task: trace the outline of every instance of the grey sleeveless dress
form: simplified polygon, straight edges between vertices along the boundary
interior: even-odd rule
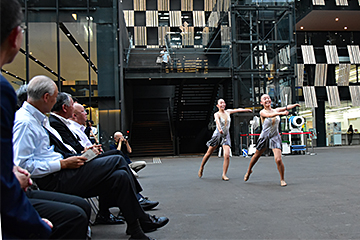
[[[229,129],[230,127],[231,119],[229,115],[227,121],[221,117],[220,118],[220,125],[223,132],[223,134],[221,134],[217,127],[213,134],[210,140],[206,143],[207,147],[211,146],[214,147],[220,145],[227,145],[231,147],[231,142]]]
[[[282,147],[282,142],[281,137],[279,133],[278,126],[279,126],[280,118],[279,116],[276,116],[273,122],[273,118],[265,118],[264,122],[263,123],[263,128],[259,138],[256,145],[256,149],[259,150],[266,148],[274,149],[275,148],[281,149]]]

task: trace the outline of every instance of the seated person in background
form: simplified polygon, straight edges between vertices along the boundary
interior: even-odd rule
[[[129,157],[128,154],[132,153],[132,149],[130,145],[128,140],[125,138],[121,132],[115,132],[114,135],[114,143],[113,143],[109,146],[111,150],[112,149],[116,149],[122,151],[124,157],[127,162],[132,169],[136,172],[137,172],[146,167],[146,162],[144,161],[140,161],[132,162]]]
[[[130,239],[151,239],[144,234],[144,232],[152,231],[167,224],[168,218],[164,217],[158,218],[146,214],[140,205],[135,193],[142,190],[140,185],[134,181],[135,178],[130,176],[128,170],[129,168],[127,164],[122,164],[123,158],[117,155],[97,157],[86,163],[86,158],[79,156],[73,156],[65,159],[61,154],[54,151],[54,147],[50,145],[49,137],[44,127],[48,125],[48,119],[45,114],[49,113],[56,102],[58,92],[56,84],[49,78],[45,76],[36,76],[30,82],[27,89],[28,99],[16,113],[13,131],[14,154],[15,164],[29,171],[33,178],[36,182],[40,189],[65,193],[76,195],[85,198],[99,196],[99,215],[108,214],[110,207],[119,207],[127,223],[127,233],[131,235]]]
[[[27,189],[33,184],[28,171],[18,166],[14,166],[13,171],[20,184],[21,188],[25,191],[31,203],[41,217],[48,219],[53,224],[52,232],[49,239],[86,239],[91,210],[90,205],[82,198],[76,196],[53,192]]]
[[[94,122],[91,120],[87,120],[86,123],[86,127],[84,131],[87,137],[88,137],[92,144],[99,144],[99,142],[96,136],[98,133],[97,128],[93,126]]]

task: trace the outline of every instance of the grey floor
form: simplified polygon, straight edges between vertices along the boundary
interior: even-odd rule
[[[147,235],[157,239],[360,239],[360,146],[321,148],[314,149],[318,155],[288,155],[283,157],[286,170],[285,175],[288,187],[280,187],[279,175],[273,157],[262,157],[255,167],[249,181],[245,183],[243,178],[249,163],[250,159],[237,156],[232,157],[228,173],[229,182],[221,181],[222,165],[223,159],[216,156],[211,157],[205,168],[203,179],[199,179],[197,175],[202,156],[163,157],[159,159],[141,158],[133,160],[145,160],[148,164],[146,168],[139,172],[139,180],[144,189],[143,194],[153,200],[160,201],[160,205],[154,210],[148,212],[157,216],[166,216],[171,220],[166,226]],[[125,225],[97,225],[92,227],[92,239],[126,239],[130,236],[125,235]],[[116,213],[118,209],[111,209]]]

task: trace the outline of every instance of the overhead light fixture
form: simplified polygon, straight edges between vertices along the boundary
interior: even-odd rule
[[[347,30],[348,29],[346,25],[344,28],[344,30]]]
[[[72,16],[76,22],[77,19],[77,14],[75,13],[73,13]]]
[[[302,26],[299,28],[302,30],[305,28]]]
[[[339,21],[339,18],[336,17],[335,20],[336,22]]]

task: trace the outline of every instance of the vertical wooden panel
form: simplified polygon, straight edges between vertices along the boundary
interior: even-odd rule
[[[304,64],[296,64],[295,66],[296,70],[297,82],[297,86],[303,86],[304,74]]]
[[[146,31],[146,27],[134,27],[134,40],[135,46],[146,46],[147,44],[147,38]]]
[[[338,87],[336,86],[326,86],[327,95],[328,99],[328,103],[330,107],[336,107],[341,105],[340,100],[338,89]]]
[[[315,81],[314,86],[326,86],[327,72],[328,65],[326,64],[316,64],[315,71]]]
[[[338,86],[349,86],[350,73],[351,65],[352,64],[339,64],[338,82],[337,83]]]
[[[336,5],[339,6],[348,6],[348,1],[346,0],[336,0]]]
[[[349,56],[350,58],[350,63],[353,64],[360,64],[360,54],[359,45],[348,45],[347,47]]]
[[[146,26],[151,27],[158,27],[158,11],[146,11]]]
[[[204,11],[193,11],[193,23],[194,27],[205,27],[205,15]]]
[[[169,34],[168,34],[170,31],[170,27],[159,27],[158,30],[159,44],[160,46],[164,46],[166,45],[165,40],[165,36],[169,41]]]
[[[170,27],[178,27],[182,26],[181,13],[181,11],[170,11],[169,18],[170,16]]]
[[[146,11],[146,0],[134,0],[134,10],[137,11]]]
[[[158,11],[170,11],[170,3],[169,1],[171,0],[158,0]]]
[[[312,0],[314,6],[315,5],[325,5],[325,1],[323,0]]]
[[[316,108],[318,107],[317,103],[317,99],[315,91],[315,87],[313,86],[305,86],[307,87],[303,87],[303,91],[305,103],[305,106],[308,107]]]
[[[193,11],[193,0],[181,0],[181,11]]]
[[[134,27],[134,11],[132,10],[124,10],[123,13],[124,11],[124,15],[126,26],[127,27]]]
[[[337,51],[336,45],[324,45],[326,57],[327,59],[327,63],[330,64],[339,64],[338,52]]]
[[[315,56],[313,46],[311,45],[301,45],[303,59],[303,63],[306,64],[316,64]]]
[[[349,86],[350,93],[352,102],[353,107],[354,106],[360,106],[360,86]]]

